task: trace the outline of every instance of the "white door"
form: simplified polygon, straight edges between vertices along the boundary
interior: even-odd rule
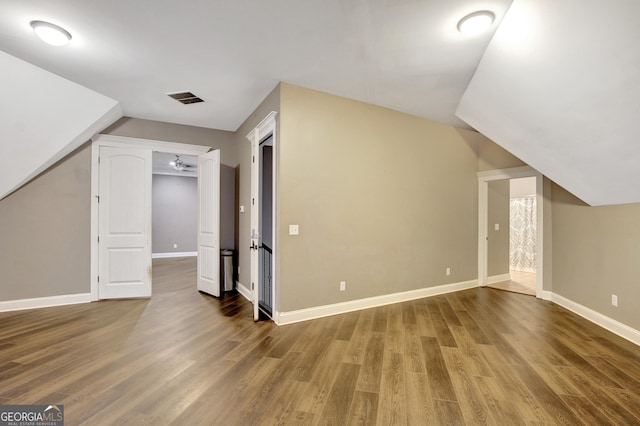
[[[151,259],[151,202],[152,150],[127,148],[101,147],[99,158],[99,231],[98,235],[99,271],[99,299],[150,297],[152,292],[151,283],[152,270]]]
[[[251,265],[251,286],[253,293],[254,320],[258,322],[259,316],[259,302],[260,298],[259,289],[259,263],[260,225],[259,221],[260,203],[260,193],[259,189],[260,181],[259,152],[260,146],[259,132],[256,128],[255,134],[251,142],[252,159],[251,166],[251,243],[250,249]]]
[[[198,163],[198,243],[197,266],[197,289],[201,291],[217,297],[220,297],[220,249],[219,245],[220,201],[220,151],[216,150],[199,156]]]

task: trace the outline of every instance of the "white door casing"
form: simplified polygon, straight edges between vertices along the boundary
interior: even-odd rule
[[[259,252],[260,226],[259,216],[260,196],[259,186],[260,182],[259,151],[259,131],[257,128],[253,131],[255,135],[251,141],[251,153],[252,157],[251,168],[251,231],[250,240],[251,284],[254,313],[254,321],[259,320]]]
[[[100,147],[99,162],[99,226],[98,237],[99,267],[98,280],[100,299],[151,297],[151,280],[152,273],[151,256],[151,186],[152,154],[150,150],[112,147]]]
[[[272,318],[277,322],[278,318],[278,305],[277,301],[278,281],[277,259],[278,253],[278,231],[276,210],[278,201],[276,172],[277,168],[277,162],[276,112],[272,110],[246,137],[251,143],[251,228],[250,241],[251,287],[255,321],[259,320],[259,255],[260,233],[260,167],[259,162],[260,142],[269,136],[273,136],[274,153],[273,158],[274,163],[273,196],[273,222],[272,227],[273,231],[272,282],[272,296],[274,301],[273,306]]]
[[[220,232],[220,150],[215,150],[198,156],[198,230],[197,245],[198,249],[197,264],[197,289],[208,294],[218,297],[220,296],[220,248],[219,244]]]
[[[544,241],[544,199],[543,194],[547,191],[543,190],[545,183],[542,175],[530,166],[477,172],[478,180],[478,286],[487,286],[488,238],[488,185],[490,181],[528,177],[536,177],[536,214],[537,218],[536,253],[537,262],[536,285],[536,297],[550,301],[550,293],[544,290],[544,257],[543,253]]]
[[[99,201],[101,165],[99,159],[101,150],[106,147],[112,147],[128,150],[135,149],[147,151],[151,156],[153,151],[166,152],[184,155],[198,155],[209,151],[210,147],[163,141],[126,137],[100,134],[92,137],[91,194],[91,268],[91,300],[96,301],[107,297],[101,293],[99,278],[100,271],[104,269],[100,257],[100,246],[98,242],[100,233],[100,205]],[[149,215],[146,222],[149,230],[151,228],[151,215]],[[148,261],[151,265],[151,244],[149,243]],[[152,171],[150,167],[147,175],[150,180]],[[115,291],[118,287],[112,286],[110,290]],[[150,186],[147,195],[151,197]],[[117,297],[128,297],[118,295]]]

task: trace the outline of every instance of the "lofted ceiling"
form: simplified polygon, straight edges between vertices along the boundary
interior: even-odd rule
[[[640,202],[640,145],[636,140],[640,130],[640,84],[640,27],[634,19],[640,15],[639,0],[617,0],[613,2],[538,0],[218,0],[179,2],[172,0],[84,0],[3,0],[0,4],[0,50],[88,90],[84,95],[96,100],[99,93],[108,106],[97,117],[125,116],[234,131],[277,84],[283,81],[461,127],[476,129],[592,206]],[[74,37],[66,47],[49,47],[35,37],[29,25],[30,20],[46,20],[65,27]],[[466,36],[457,31],[456,22],[467,13],[484,9],[494,11],[496,19],[489,31],[478,36]],[[1,153],[14,150],[6,141],[20,140],[20,128],[9,126],[5,115]],[[183,105],[165,94],[190,90],[206,102]],[[24,75],[0,69],[4,81],[15,82],[13,89],[33,86]],[[51,105],[65,104],[65,98],[43,89],[39,93]],[[63,109],[41,110],[44,124],[65,113]],[[61,131],[57,158],[74,146]],[[0,97],[0,107],[9,110],[18,104],[9,96]],[[31,176],[50,161],[33,167]],[[97,126],[85,126],[81,135]],[[41,140],[32,139],[36,150]],[[21,118],[29,115],[29,105]]]
[[[122,116],[119,104],[113,100],[0,51],[0,75],[2,79],[0,102],[0,158],[4,159],[0,175],[0,200],[11,193],[70,153],[93,136]]]
[[[0,4],[0,50],[27,61],[120,102],[125,116],[234,131],[277,84],[282,81],[386,107],[414,115],[468,128],[454,113],[457,106],[500,19],[509,7],[511,0],[281,0],[259,1],[218,0],[180,2],[172,0],[55,0],[3,0]],[[45,20],[64,27],[74,36],[70,45],[63,47],[49,47],[35,37],[29,25],[30,20]],[[491,9],[497,16],[491,30],[479,36],[465,36],[456,30],[458,19],[478,9]],[[204,99],[204,103],[183,105],[164,94],[188,90]]]
[[[586,2],[582,0],[514,0],[484,55],[476,73],[462,99],[457,111],[458,116],[473,127],[590,205],[640,203],[640,50],[637,45],[640,38],[640,2],[636,0],[617,0],[613,2]]]

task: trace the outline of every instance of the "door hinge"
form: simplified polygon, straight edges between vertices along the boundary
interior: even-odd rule
[[[256,199],[252,198],[252,205],[255,205],[255,200]]]
[[[99,236],[97,236],[97,241],[99,244],[100,239],[99,241]]]
[[[100,197],[101,196],[97,195],[94,197],[96,198],[98,203],[100,202]]]
[[[100,279],[98,275],[97,277],[97,283],[98,281],[98,284]]]
[[[254,283],[252,282],[251,290],[253,291],[254,289]]]
[[[252,162],[255,163],[255,155],[253,155],[252,158]]]
[[[98,160],[98,164],[100,164],[100,161],[101,157],[97,157],[99,158],[96,160]]]

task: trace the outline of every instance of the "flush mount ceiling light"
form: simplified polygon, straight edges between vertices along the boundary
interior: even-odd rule
[[[36,34],[40,39],[49,44],[55,46],[62,46],[68,44],[72,38],[71,34],[63,28],[51,23],[43,21],[34,20],[30,24]]]
[[[493,12],[485,10],[481,11],[477,11],[467,15],[458,22],[457,27],[460,32],[466,35],[474,35],[482,33],[490,27],[496,17]]]

